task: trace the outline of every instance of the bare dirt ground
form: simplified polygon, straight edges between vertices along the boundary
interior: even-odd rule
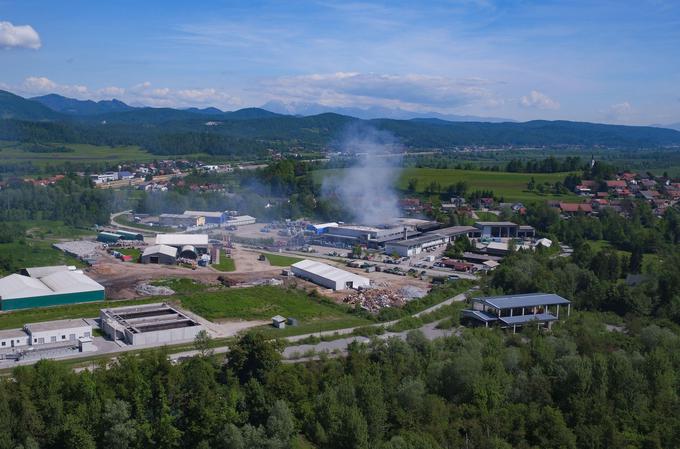
[[[245,249],[239,245],[235,245],[232,249],[232,257],[235,263],[236,271],[230,273],[243,273],[260,272],[264,271],[268,272],[274,270],[280,272],[280,267],[274,267],[270,265],[268,261],[259,261],[258,259],[260,252]]]
[[[195,270],[175,266],[139,264],[119,261],[109,256],[104,256],[87,271],[89,275],[106,287],[106,296],[111,299],[131,299],[140,296],[135,292],[135,288],[138,283],[161,279],[174,278],[189,278],[207,284],[217,285],[220,276],[236,283],[252,282],[258,280],[280,276],[280,269],[266,265],[266,270],[225,273],[216,271],[209,268],[199,268]]]

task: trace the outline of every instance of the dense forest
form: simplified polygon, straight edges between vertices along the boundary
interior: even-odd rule
[[[0,380],[0,448],[215,448],[244,449],[306,447],[344,449],[545,448],[671,448],[680,444],[678,381],[680,339],[676,332],[654,325],[622,326],[610,331],[596,315],[578,313],[546,335],[529,329],[517,337],[486,329],[466,329],[458,336],[431,342],[415,331],[404,341],[396,339],[351,346],[347,357],[292,364],[281,363],[277,345],[251,333],[235,343],[225,360],[205,354],[173,366],[162,351],[121,357],[113,364],[77,374],[57,363],[44,361],[30,367],[16,368],[11,377]],[[315,446],[301,443],[301,436]]]

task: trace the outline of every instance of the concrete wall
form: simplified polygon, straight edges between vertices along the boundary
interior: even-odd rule
[[[161,344],[168,344],[185,341],[193,340],[198,333],[203,330],[203,326],[197,325],[173,329],[168,329],[150,332],[136,333],[126,330],[126,341],[130,344],[137,346],[138,345]]]

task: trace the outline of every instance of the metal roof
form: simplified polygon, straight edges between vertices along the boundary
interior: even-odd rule
[[[479,232],[479,229],[471,226],[454,226],[450,227],[444,228],[434,231],[438,234],[449,236],[453,236],[457,235],[466,234],[470,232]]]
[[[429,233],[426,235],[422,235],[417,237],[411,238],[404,240],[393,241],[388,243],[388,245],[393,245],[407,247],[412,247],[417,246],[439,240],[443,240],[447,238],[442,235],[434,233],[434,234]]]
[[[549,293],[534,293],[530,294],[525,294],[475,298],[473,301],[483,303],[498,309],[503,309],[527,307],[531,307],[545,305],[565,305],[571,302],[558,295]]]
[[[68,266],[64,265],[57,266],[52,266],[36,267],[26,268],[22,271],[25,271],[27,275],[33,278],[40,278],[56,272],[60,272],[69,271]]]
[[[469,309],[465,309],[460,313],[465,317],[473,318],[485,322],[493,322],[498,320],[498,317],[489,313],[481,311]]]
[[[156,237],[156,245],[182,246],[187,245],[204,246],[208,245],[208,234],[158,234]]]
[[[57,272],[39,279],[40,281],[48,287],[55,293],[71,293],[95,291],[99,290],[103,291],[106,288],[84,274],[79,272],[68,271],[66,272]]]
[[[41,281],[30,277],[17,274],[12,274],[8,276],[0,279],[0,298],[4,300],[9,299],[40,296],[53,294],[53,291]]]
[[[141,256],[147,256],[155,254],[161,254],[166,255],[172,257],[176,257],[177,253],[177,248],[171,246],[160,244],[162,245],[153,245],[146,248]]]
[[[361,280],[363,282],[368,285],[370,281],[368,278],[340,269],[330,265],[315,261],[306,259],[292,265],[292,267],[309,272],[310,273],[336,282],[343,281],[347,279]]]
[[[481,221],[475,223],[475,226],[514,226],[518,226],[517,224],[512,222],[506,221],[491,222],[487,221]]]
[[[183,215],[196,216],[200,216],[214,218],[221,218],[224,216],[224,212],[206,211],[199,211],[185,210]]]
[[[10,329],[6,330],[0,330],[0,340],[15,338],[26,338],[27,336],[26,332],[22,329]]]

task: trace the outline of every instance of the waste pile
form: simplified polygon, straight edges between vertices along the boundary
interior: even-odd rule
[[[414,286],[408,285],[410,286],[405,286],[400,289],[399,292],[408,302],[408,300],[419,299],[425,297],[428,293],[426,289]]]
[[[172,295],[176,292],[168,287],[162,286],[156,286],[149,284],[145,283],[141,283],[136,286],[136,290],[137,294],[141,295],[156,296],[168,296]]]
[[[352,306],[361,308],[371,313],[377,313],[382,309],[388,307],[402,307],[406,302],[403,296],[391,290],[379,288],[373,288],[371,289],[365,289],[351,294],[343,298],[343,303],[348,304]]]

